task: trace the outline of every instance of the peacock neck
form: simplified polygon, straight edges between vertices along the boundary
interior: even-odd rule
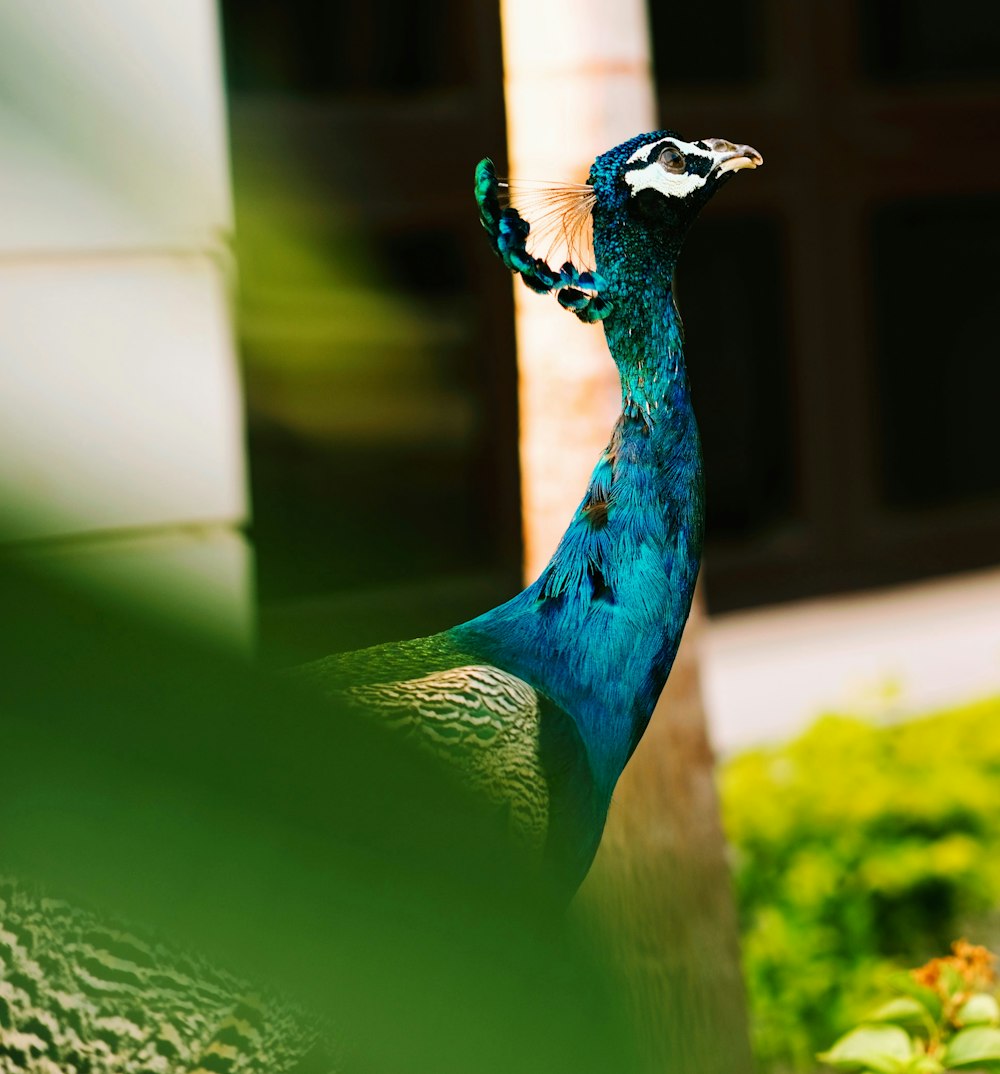
[[[687,435],[686,418],[692,412],[683,354],[683,329],[673,296],[673,262],[663,265],[645,265],[641,262],[623,269],[615,262],[606,270],[612,311],[604,321],[606,340],[617,367],[622,389],[624,418],[638,420],[651,434],[651,443],[657,446],[679,434]]]
[[[703,514],[700,447],[683,364],[681,324],[673,301],[669,265],[643,273],[601,270],[610,285],[614,311],[604,322],[607,341],[619,370],[624,404],[608,445],[598,461],[584,497],[550,561],[537,580],[514,599],[455,630],[462,638],[526,679],[573,717],[586,747],[598,790],[606,805],[617,778],[645,728],[669,672],[689,610],[700,559]]]

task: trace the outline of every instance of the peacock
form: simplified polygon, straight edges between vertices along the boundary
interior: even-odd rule
[[[238,802],[225,823],[258,823],[227,764],[227,742],[246,742],[272,763],[249,776],[260,806],[262,846],[272,817],[286,817],[296,842],[348,828],[343,857],[355,869],[407,870],[407,849],[453,807],[448,795],[414,806],[425,771],[453,774],[563,905],[581,883],[597,850],[616,781],[643,733],[674,660],[698,575],[704,515],[699,441],[683,361],[681,324],[673,296],[673,275],[683,238],[699,210],[734,171],[763,163],[755,149],[716,138],[689,142],[665,129],[633,138],[596,158],[586,184],[517,184],[499,180],[489,159],[475,169],[475,194],[482,223],[497,256],[533,291],[550,296],[586,324],[601,322],[622,383],[622,410],[576,512],[548,565],[533,583],[504,604],[439,634],[330,656],[293,670],[292,680],[334,707],[339,738],[322,746],[292,719],[277,737],[271,714],[288,705],[288,691],[260,700],[269,688],[242,684],[218,712],[218,691],[178,693],[193,677],[147,663],[149,647],[140,632],[128,678],[119,671],[120,657],[87,647],[95,628],[83,624],[68,652],[65,693],[47,696],[16,645],[33,632],[47,662],[54,632],[38,614],[49,598],[32,588],[15,617],[21,626],[2,680],[15,699],[5,729],[6,780],[14,780],[13,816],[29,815],[38,713],[67,713],[62,737],[80,736],[79,756],[51,775],[56,792],[77,778],[110,794],[119,770],[101,770],[108,752],[74,718],[79,697],[90,690],[95,711],[114,711],[100,690],[119,679],[155,729],[157,749],[139,749],[138,762],[205,774]],[[0,1072],[124,1074],[341,1070],[338,1030],[288,1001],[132,925],[54,899],[23,882],[0,877]],[[392,741],[429,755],[433,768],[393,768],[397,828],[384,843],[373,829],[383,785],[365,774],[349,779],[360,758],[387,765]],[[471,909],[507,905],[503,861],[446,905],[448,922]],[[308,896],[299,912],[325,914],[336,942],[317,941],[314,980],[327,981],[325,950],[351,947],[351,925],[340,908]],[[475,874],[475,837],[453,854],[449,845],[415,848],[419,884],[429,861]],[[586,1052],[590,1019],[582,1007],[567,1035],[582,1048],[572,1069],[607,1069],[608,1063]],[[532,1047],[540,1069],[557,1069],[540,1051],[559,1006],[554,997],[537,1015],[544,1030]],[[496,1006],[501,1035],[513,1025],[492,976],[487,1007]],[[157,838],[166,841],[174,824],[169,801],[151,822]],[[424,1007],[402,996],[398,1016],[413,1008],[412,1034],[427,1021]],[[107,732],[115,755],[134,717],[130,712]],[[571,254],[559,268],[550,267],[546,236]],[[76,605],[55,603],[52,621],[75,624]],[[436,1069],[469,1068],[452,1039],[450,1060]],[[405,890],[398,901],[406,930],[412,893]],[[352,822],[335,820],[345,801],[356,807]],[[354,744],[352,728],[371,728],[374,738]],[[498,1051],[480,1070],[507,1069]],[[407,934],[387,926],[391,951]],[[527,1004],[517,1016],[535,1018],[539,1004]],[[367,896],[350,894],[342,905],[353,908]],[[115,672],[93,677],[102,658]]]
[[[700,564],[704,515],[700,443],[683,360],[683,330],[674,297],[674,274],[683,239],[702,206],[736,170],[759,167],[763,158],[754,148],[715,137],[687,142],[668,129],[634,137],[596,158],[586,184],[519,184],[500,180],[490,159],[481,160],[475,172],[475,194],[483,226],[500,260],[534,292],[549,294],[584,323],[602,322],[622,387],[622,409],[581,501],[550,562],[535,581],[503,605],[436,635],[330,656],[303,667],[300,673],[334,699],[392,723],[458,767],[506,815],[512,835],[536,858],[566,897],[576,890],[595,856],[616,782],[638,743],[668,676],[690,608]],[[592,251],[594,268],[582,268],[569,259],[556,270],[547,263],[539,242],[550,238],[578,259]]]

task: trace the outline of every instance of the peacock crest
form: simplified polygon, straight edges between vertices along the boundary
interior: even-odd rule
[[[596,270],[577,267],[593,261],[592,226],[591,215],[597,196],[593,186],[586,184],[515,181],[498,178],[492,160],[484,159],[478,164],[475,174],[475,193],[481,221],[490,238],[492,247],[509,270],[520,276],[529,289],[542,294],[555,294],[559,304],[587,324],[602,320],[611,312],[612,306],[601,294],[608,286]],[[548,262],[560,251],[565,258],[559,269],[552,268]],[[530,234],[532,250],[527,249]]]

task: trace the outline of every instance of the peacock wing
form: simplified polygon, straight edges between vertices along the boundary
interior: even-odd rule
[[[457,770],[464,781],[507,815],[513,836],[532,851],[542,852],[548,832],[549,816],[549,787],[542,755],[541,732],[542,703],[538,694],[527,682],[493,665],[470,665],[445,669],[413,679],[351,686],[343,690],[340,696],[350,707],[365,710]]]

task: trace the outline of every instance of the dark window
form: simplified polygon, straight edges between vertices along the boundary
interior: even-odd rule
[[[779,229],[774,219],[744,218],[700,221],[687,239],[678,274],[678,297],[686,331],[685,351],[703,443],[707,492],[707,521],[713,540],[746,537],[786,519],[795,509],[793,494],[795,482],[788,353],[783,297],[787,292]]]
[[[670,0],[649,0],[649,15],[657,84],[671,87],[705,87],[748,82],[760,77],[763,69],[758,19],[754,0],[714,0],[709,4],[691,2],[678,4]]]
[[[465,0],[420,0],[420,4],[395,0],[290,0],[284,4],[266,0],[221,0],[229,83],[234,92],[272,92],[303,96],[353,93],[404,94],[459,86],[470,82],[469,13]]]
[[[873,216],[873,294],[876,317],[876,354],[883,489],[886,501],[894,507],[928,507],[1000,494],[1000,440],[997,435],[1000,392],[1000,259],[1000,197],[995,195],[961,199],[929,199],[885,206]]]
[[[872,78],[890,81],[933,81],[945,79],[1000,78],[1000,10],[994,0],[882,0],[860,0],[860,13],[863,70]]]
[[[652,13],[661,109],[666,124],[692,136],[715,134],[751,142],[766,158],[761,171],[731,184],[694,228],[680,268],[680,293],[688,331],[689,362],[705,449],[709,518],[706,546],[709,602],[712,610],[880,584],[996,563],[1000,544],[1000,469],[994,444],[1000,377],[995,323],[1000,281],[1000,155],[993,132],[1000,129],[1000,25],[995,0],[847,0],[825,3],[778,0],[741,4],[653,4]],[[745,349],[711,335],[722,317],[748,337]],[[759,230],[765,218],[778,223],[767,236]]]

